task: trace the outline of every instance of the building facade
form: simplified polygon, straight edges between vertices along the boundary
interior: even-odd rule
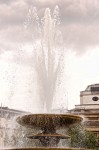
[[[80,115],[84,118],[83,120],[86,130],[93,132],[95,134],[97,142],[97,146],[99,146],[99,84],[93,84],[88,86],[87,87],[84,91],[81,91],[80,94],[80,105],[75,105],[75,109],[70,110],[71,113],[75,114]]]

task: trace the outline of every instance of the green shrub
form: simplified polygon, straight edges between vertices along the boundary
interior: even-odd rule
[[[84,148],[88,148],[92,149],[96,147],[96,140],[95,135],[91,132],[87,131],[82,124],[78,124],[80,125],[75,125],[72,127],[68,129],[69,134],[71,138],[71,147]]]

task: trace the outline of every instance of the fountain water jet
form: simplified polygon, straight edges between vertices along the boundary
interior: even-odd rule
[[[69,138],[69,136],[56,133],[56,129],[66,128],[70,126],[75,123],[79,123],[82,119],[81,117],[73,115],[67,114],[49,114],[51,109],[52,101],[54,100],[55,96],[55,92],[57,92],[57,87],[59,86],[60,82],[60,77],[62,70],[62,61],[63,55],[62,42],[61,33],[58,29],[59,20],[58,13],[58,7],[57,5],[54,11],[53,16],[52,18],[49,7],[45,10],[45,14],[43,19],[42,20],[41,29],[38,17],[36,13],[36,9],[35,8],[29,11],[29,13],[34,13],[34,17],[33,18],[29,16],[28,21],[28,22],[35,18],[36,22],[37,22],[40,39],[40,41],[35,44],[35,46],[36,50],[39,46],[39,53],[35,51],[34,60],[34,65],[37,77],[38,85],[39,96],[41,100],[42,109],[47,109],[45,110],[49,113],[43,114],[33,114],[21,116],[17,118],[17,121],[20,125],[28,127],[33,128],[41,129],[42,132],[35,135],[30,135],[29,138],[34,139],[38,139],[41,143],[43,147],[37,148],[14,148],[8,150],[39,150],[48,150],[46,149],[55,150],[73,150],[73,148],[57,148],[58,142],[59,144],[60,139],[65,139]],[[76,150],[78,150],[77,147]]]
[[[40,101],[40,106],[45,112],[50,113],[51,111],[52,104],[55,98],[57,92],[60,87],[61,82],[63,82],[59,79],[62,77],[63,65],[62,67],[63,57],[63,46],[62,37],[61,33],[58,28],[59,24],[60,23],[58,6],[56,6],[52,17],[51,14],[50,10],[48,7],[45,11],[44,16],[40,22],[36,12],[36,8],[32,8],[31,12],[30,10],[28,16],[34,16],[33,18],[29,17],[28,22],[31,22],[27,24],[30,24],[31,24],[33,19],[34,21],[35,19],[38,31],[36,29],[36,33],[39,37],[39,40],[36,41],[33,48],[34,48],[34,55],[33,59],[35,72],[36,72],[37,86],[37,93],[39,97]],[[27,26],[28,29],[28,25]]]

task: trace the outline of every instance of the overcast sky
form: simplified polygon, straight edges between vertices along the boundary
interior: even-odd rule
[[[29,9],[32,6],[37,8],[38,15],[41,19],[43,17],[45,9],[49,7],[53,13],[53,11],[56,5],[60,6],[59,7],[60,13],[60,21],[61,19],[60,29],[62,33],[66,55],[66,59],[65,61],[67,65],[65,71],[66,69],[66,75],[67,83],[68,87],[66,93],[68,93],[68,98],[69,108],[73,108],[75,104],[79,104],[80,99],[79,95],[81,90],[85,90],[85,89],[88,84],[99,83],[99,68],[98,70],[99,64],[99,0],[41,0],[0,0],[0,101],[2,105],[20,109],[22,108],[18,106],[16,108],[16,103],[13,98],[13,103],[11,99],[14,95],[14,93],[22,88],[22,86],[27,86],[27,84],[31,84],[31,80],[24,83],[28,77],[28,73],[26,73],[26,67],[30,75],[32,71],[29,67],[29,63],[31,63],[31,53],[25,52],[26,53],[21,55],[24,63],[24,67],[22,66],[18,67],[19,59],[18,54],[19,56],[18,50],[21,44],[28,43],[30,39],[24,35],[23,27]],[[25,96],[20,97],[18,94],[16,98],[15,96],[15,101],[24,97]],[[21,80],[21,86],[17,88],[16,84],[20,83]],[[24,98],[30,99],[27,93]],[[20,82],[16,77],[16,73],[18,78],[20,74]],[[26,89],[22,90],[23,94],[24,95]],[[21,101],[19,105],[23,105]],[[27,66],[28,63],[28,68]]]

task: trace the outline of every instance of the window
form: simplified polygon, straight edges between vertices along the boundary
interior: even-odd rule
[[[92,97],[93,102],[94,101],[98,101],[99,98],[97,96],[93,96],[95,97]]]

